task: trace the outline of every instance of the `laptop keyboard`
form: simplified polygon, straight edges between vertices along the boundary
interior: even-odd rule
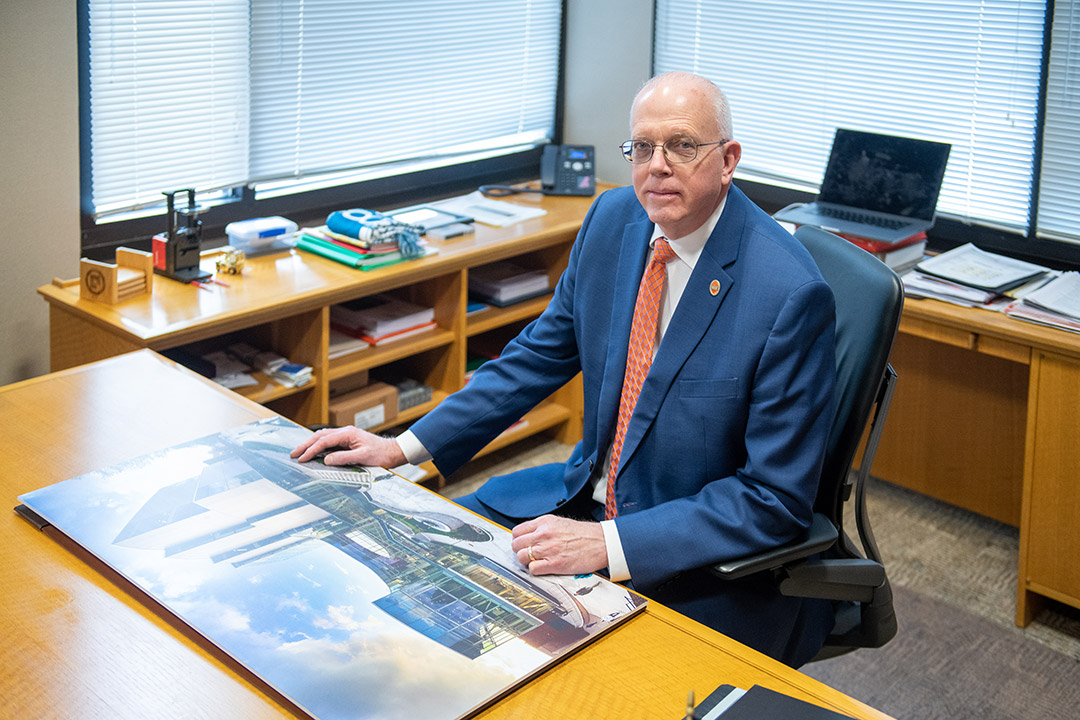
[[[872,225],[888,229],[897,229],[908,224],[907,222],[898,220],[891,218],[886,218],[857,211],[839,208],[818,206],[818,213],[830,217],[847,221]]]

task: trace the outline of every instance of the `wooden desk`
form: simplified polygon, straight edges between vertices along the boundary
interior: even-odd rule
[[[1016,320],[992,311],[963,308],[935,300],[908,300],[905,304],[900,330],[891,361],[900,376],[873,471],[873,475],[1021,528],[1016,624],[1026,626],[1047,597],[1080,608],[1080,522],[1080,410],[1080,336]]]
[[[256,679],[185,628],[126,581],[41,532],[11,511],[2,520],[0,558],[6,576],[0,613],[0,703],[6,716],[25,718],[180,718],[211,717],[248,718],[287,717],[299,714]],[[147,349],[0,388],[0,488],[12,507],[18,494],[169,446],[273,414],[267,408],[225,390]],[[860,718],[884,718],[883,714],[657,604],[479,715],[484,718],[679,718],[689,688],[702,697],[722,682],[744,687],[760,684]]]
[[[237,391],[304,425],[327,423],[330,391],[367,373],[379,380],[379,374],[417,379],[433,388],[433,399],[372,430],[377,432],[418,418],[464,384],[469,344],[481,341],[504,343],[546,307],[550,296],[466,316],[468,269],[503,259],[548,272],[552,288],[568,263],[570,249],[593,198],[525,195],[513,199],[514,204],[539,206],[546,215],[498,229],[477,223],[475,235],[431,244],[438,252],[425,258],[365,272],[296,249],[247,260],[242,276],[220,276],[229,286],[211,285],[204,289],[156,276],[152,293],[108,305],[79,298],[78,280],[60,281],[38,288],[50,310],[50,367],[56,371],[142,348],[164,351],[183,347],[198,355],[239,340],[273,351],[314,368],[314,381],[303,388],[286,388],[257,372],[258,385]],[[406,339],[333,359],[329,358],[329,309],[333,304],[386,292],[435,309],[437,328]],[[539,432],[547,432],[568,445],[581,438],[582,405],[580,380],[572,382],[526,416],[527,422],[510,429],[485,449],[490,451]],[[425,467],[441,488],[443,481],[429,462]],[[203,258],[203,270],[214,271],[213,257]]]

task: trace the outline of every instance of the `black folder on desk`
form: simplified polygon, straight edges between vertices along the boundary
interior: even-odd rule
[[[721,685],[702,702],[694,711],[694,720],[711,720],[715,717],[724,720],[835,720],[849,718],[848,716],[769,689],[763,686],[755,685],[745,692],[730,685]]]

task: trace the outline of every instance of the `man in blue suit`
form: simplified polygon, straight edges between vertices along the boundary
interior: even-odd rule
[[[654,77],[636,96],[631,113],[631,139],[622,147],[633,168],[633,186],[602,193],[589,211],[548,308],[461,389],[396,439],[380,438],[351,427],[320,431],[292,453],[302,461],[333,447],[325,462],[392,466],[431,458],[447,476],[535,405],[581,371],[584,390],[584,434],[567,461],[492,478],[460,503],[513,529],[512,549],[533,574],[607,571],[611,578],[795,667],[816,654],[833,622],[828,602],[782,597],[769,576],[721,582],[701,567],[776,546],[797,536],[810,522],[833,405],[833,297],[806,250],[731,183],[742,150],[732,136],[727,100],[711,81],[685,72]],[[624,382],[635,302],[650,258],[661,253],[659,303],[636,404],[630,401],[617,437]]]

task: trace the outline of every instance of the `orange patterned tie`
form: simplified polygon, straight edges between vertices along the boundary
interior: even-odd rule
[[[653,257],[642,278],[633,315],[624,380],[621,394],[618,421],[609,467],[605,507],[605,518],[609,520],[617,516],[614,485],[627,429],[642,386],[651,365],[656,334],[659,303],[666,276],[666,263],[676,256],[665,238],[658,238],[655,243]]]

